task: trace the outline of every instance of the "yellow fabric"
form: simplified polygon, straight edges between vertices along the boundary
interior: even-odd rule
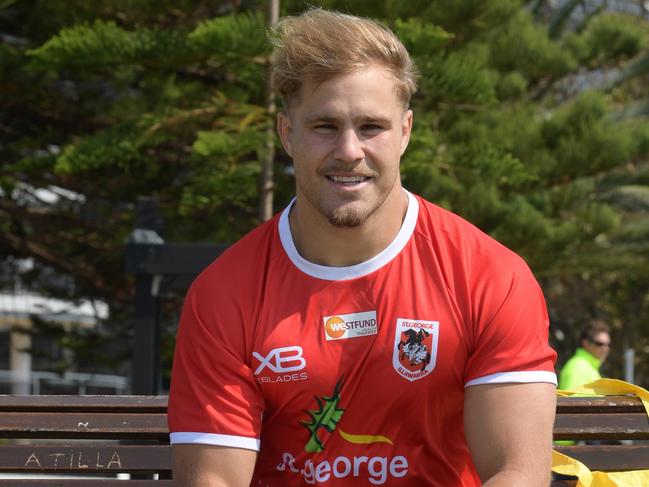
[[[649,470],[639,470],[623,472],[609,472],[591,471],[582,463],[566,455],[553,451],[552,460],[553,464],[552,469],[555,473],[574,476],[578,478],[576,487],[645,487],[649,486]],[[598,380],[570,390],[557,390],[558,394],[563,396],[578,395],[590,395],[597,396],[633,394],[641,399],[647,413],[649,416],[649,392],[641,387],[617,379],[600,379]]]
[[[641,399],[647,413],[649,416],[649,392],[641,387],[621,380],[604,378],[583,385],[569,390],[557,390],[557,394],[562,396],[581,395],[603,396],[610,395],[620,395],[633,394]]]
[[[553,465],[552,470],[557,473],[579,477],[575,487],[645,487],[649,486],[649,470],[642,470],[622,472],[604,472],[596,471],[592,472],[582,463],[566,455],[553,450]]]

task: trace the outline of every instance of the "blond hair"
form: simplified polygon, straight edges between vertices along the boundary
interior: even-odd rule
[[[272,57],[271,86],[281,97],[285,107],[298,95],[305,81],[320,83],[339,75],[344,74],[376,64],[388,69],[394,77],[396,89],[405,106],[408,106],[411,96],[415,93],[417,76],[415,65],[405,47],[392,31],[374,21],[337,12],[314,8],[298,16],[283,17],[271,31],[270,36],[274,49]]]

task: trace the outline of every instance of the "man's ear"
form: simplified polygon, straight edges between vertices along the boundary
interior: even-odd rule
[[[286,112],[279,112],[277,115],[277,131],[284,149],[289,156],[293,158],[292,149],[292,123],[289,116]]]
[[[403,155],[409,143],[411,133],[413,124],[413,114],[412,110],[408,109],[404,115],[404,119],[402,125],[402,134],[401,151],[401,155]]]

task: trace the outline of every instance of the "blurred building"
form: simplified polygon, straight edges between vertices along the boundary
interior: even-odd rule
[[[0,291],[0,393],[25,394],[83,394],[87,393],[102,394],[126,393],[128,389],[128,379],[117,375],[74,372],[56,373],[57,363],[65,358],[66,351],[57,340],[46,334],[34,333],[34,320],[53,323],[67,331],[76,328],[95,328],[101,320],[108,318],[108,307],[105,303],[97,301],[74,302],[46,297],[25,289],[21,284],[18,274],[9,275],[3,274],[4,290]],[[29,268],[29,261],[17,263],[24,268]],[[13,279],[13,286],[7,286],[8,279]],[[34,349],[45,353],[33,354]]]

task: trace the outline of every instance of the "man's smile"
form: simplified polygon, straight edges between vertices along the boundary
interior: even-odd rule
[[[347,186],[351,186],[355,185],[360,184],[371,179],[370,177],[366,176],[357,175],[351,176],[345,176],[329,175],[325,177],[330,180],[330,181]]]

